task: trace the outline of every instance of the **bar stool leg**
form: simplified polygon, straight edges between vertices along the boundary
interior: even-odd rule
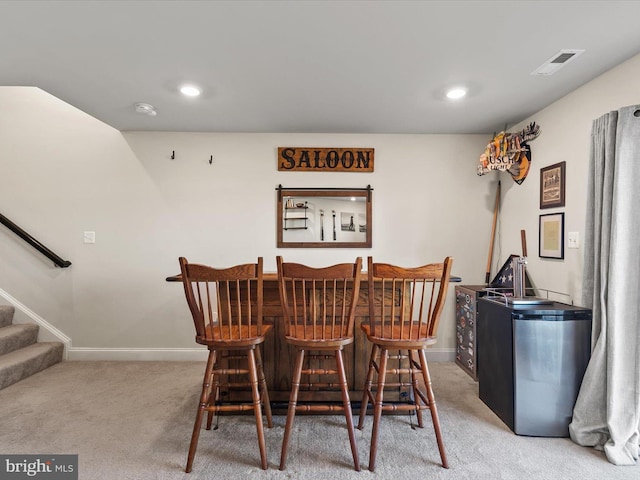
[[[355,470],[359,471],[361,470],[356,441],[351,407],[348,390],[346,377],[342,354],[342,350],[335,350],[335,358],[340,381],[344,410],[353,458]]]
[[[367,375],[365,382],[363,394],[360,408],[360,412],[358,426],[357,428],[361,430],[363,429],[365,418],[370,397],[372,396],[371,387],[375,369],[375,360],[379,350],[378,346],[374,344],[372,347]]]
[[[269,395],[265,377],[264,372],[262,359],[260,347],[258,346],[255,351],[256,353],[256,362],[258,377],[259,385],[260,383],[261,396],[267,421],[268,428],[272,428],[273,424],[272,419],[272,413]]]
[[[207,403],[209,406],[214,405],[218,405],[220,398],[220,387],[219,376],[215,373],[218,367],[218,363],[221,359],[222,355],[218,356],[216,351],[216,354],[211,374],[210,383],[211,387],[208,394],[208,401]],[[210,430],[213,422],[214,412],[210,410],[207,415],[206,430]],[[219,413],[217,412],[215,413],[216,419],[216,430],[217,428],[217,423],[219,419]]]
[[[421,398],[419,394],[419,373],[421,373],[421,367],[419,371],[419,363],[414,360],[415,350],[408,350],[409,366],[411,370],[411,378],[413,391],[413,395],[415,404],[415,411],[417,418],[418,425],[420,428],[424,427],[422,412],[420,408],[421,403]]]
[[[442,462],[442,466],[445,468],[449,468],[442,436],[436,405],[426,358],[426,354],[424,349],[420,349],[418,352],[420,360],[428,400],[438,446]]]
[[[374,405],[374,415],[370,449],[369,469],[373,473],[375,469],[375,463],[376,457],[379,425],[382,413],[384,388],[386,376],[388,359],[388,349],[384,347],[381,347],[379,368],[378,373],[378,381],[375,404]]]
[[[191,472],[199,437],[203,416],[207,403],[210,391],[210,386],[211,376],[216,355],[215,350],[209,350],[209,353],[203,381],[203,386],[195,421],[188,456],[187,465],[185,471],[187,473]]]
[[[284,471],[286,462],[287,452],[290,435],[296,411],[297,401],[303,364],[305,353],[304,349],[298,349],[298,354],[296,359],[288,408],[288,412],[282,446],[281,459],[279,469]]]
[[[258,384],[258,378],[255,354],[253,349],[249,349],[247,357],[252,394],[253,405],[260,453],[262,470],[266,470],[268,466],[267,463],[266,448],[261,407],[261,402]]]

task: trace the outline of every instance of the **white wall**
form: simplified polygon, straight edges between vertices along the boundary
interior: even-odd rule
[[[509,130],[517,131],[533,120],[541,126],[542,134],[530,144],[532,149],[532,169],[522,185],[517,185],[505,175],[501,174],[502,182],[501,239],[503,262],[510,253],[521,254],[520,239],[520,230],[525,229],[527,233],[528,259],[528,271],[533,282],[539,287],[570,294],[576,304],[582,305],[581,295],[583,263],[583,248],[591,126],[593,120],[608,112],[629,105],[640,104],[640,91],[637,80],[640,76],[640,54],[590,82]],[[565,212],[565,260],[542,259],[538,257],[538,224],[539,214]],[[540,168],[566,160],[566,207],[539,210]],[[566,232],[580,232],[580,249],[567,249]],[[540,77],[541,83],[550,79],[545,77]],[[554,75],[563,75],[561,70]]]
[[[584,213],[591,124],[594,118],[623,106],[640,103],[635,79],[640,75],[640,56],[636,56],[508,130],[515,131],[533,120],[543,127],[541,136],[532,142],[533,168],[524,183],[518,186],[505,174],[477,177],[474,169],[490,135],[400,135],[147,133],[131,132],[123,134],[34,87],[0,87],[0,211],[74,265],[61,270],[6,229],[0,226],[0,291],[10,295],[70,337],[77,358],[164,358],[166,350],[193,348],[193,333],[180,285],[165,283],[165,277],[178,272],[177,258],[180,254],[198,262],[229,265],[264,256],[266,270],[275,270],[275,255],[316,265],[352,260],[358,255],[408,265],[454,256],[453,272],[463,278],[463,284],[482,284],[484,277],[496,181],[501,177],[503,194],[493,273],[511,253],[520,253],[520,229],[527,230],[529,273],[537,286],[568,293],[580,304],[583,248],[566,250],[564,261],[537,258],[539,214],[565,211],[567,231],[577,231],[584,238]],[[373,190],[373,249],[276,249],[275,244],[275,188],[279,183],[286,187],[363,187],[371,183]],[[375,147],[375,173],[312,173],[276,171],[277,146]],[[562,161],[567,161],[566,207],[539,210],[539,168]],[[454,298],[452,287],[442,322],[437,350],[452,355],[455,347]],[[82,231],[96,231],[95,245],[82,244]]]
[[[193,332],[180,284],[164,282],[165,277],[177,273],[180,254],[196,262],[224,265],[250,261],[260,255],[265,258],[265,271],[275,271],[275,255],[319,266],[371,255],[378,260],[410,266],[454,256],[453,272],[467,284],[483,283],[493,206],[494,177],[478,177],[474,169],[488,136],[467,135],[220,134],[119,132],[38,89],[29,87],[0,87],[0,211],[72,264],[67,270],[58,268],[6,229],[0,226],[0,287],[73,339],[72,358],[164,358],[165,350],[193,348]],[[373,249],[277,249],[275,223],[276,185],[288,187],[373,187]],[[375,173],[277,172],[276,155],[279,146],[375,147]],[[454,295],[451,287],[436,349],[452,357],[455,347]],[[96,231],[96,244],[82,244],[83,231]]]

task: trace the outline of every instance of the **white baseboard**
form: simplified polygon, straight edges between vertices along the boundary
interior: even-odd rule
[[[67,359],[73,361],[128,361],[206,361],[207,355],[207,349],[203,348],[102,348],[80,347],[70,347]],[[432,362],[453,362],[455,359],[455,349],[427,349],[427,359]]]
[[[427,360],[430,362],[455,362],[456,350],[451,348],[437,348],[439,349],[432,348],[428,348],[426,352]]]
[[[206,361],[208,353],[207,348],[102,348],[80,347],[70,347],[67,359],[71,361],[176,361]]]

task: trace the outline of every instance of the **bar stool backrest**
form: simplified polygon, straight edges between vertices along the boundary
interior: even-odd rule
[[[406,268],[384,263],[374,263],[372,257],[368,257],[368,283],[371,335],[378,338],[390,340],[417,340],[435,337],[447,293],[452,263],[452,257],[446,257],[442,263],[433,263],[418,267]]]
[[[263,335],[262,317],[263,301],[263,260],[260,256],[256,263],[238,265],[221,269],[199,264],[191,264],[183,257],[179,258],[187,303],[192,314],[196,333],[196,343],[208,344],[212,341],[246,341]]]
[[[285,322],[285,335],[302,340],[325,342],[343,340],[353,336],[355,312],[359,294],[362,259],[358,257],[354,263],[344,263],[321,268],[316,268],[296,263],[283,262],[282,257],[278,256],[277,261],[280,294]]]

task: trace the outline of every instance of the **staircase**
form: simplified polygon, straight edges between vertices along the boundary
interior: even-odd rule
[[[31,324],[13,324],[14,307],[0,305],[0,390],[61,361],[63,356],[64,346],[61,342],[37,342],[39,326]]]

